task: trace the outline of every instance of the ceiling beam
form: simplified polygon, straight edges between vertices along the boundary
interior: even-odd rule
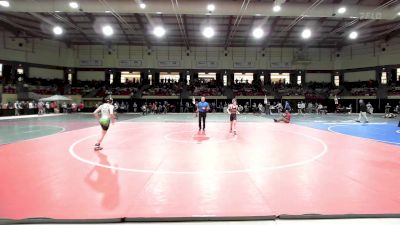
[[[246,41],[245,42],[247,43],[250,36],[250,34],[252,31],[252,29],[251,28],[254,27],[254,22],[256,17],[254,15],[251,20],[251,22],[248,26],[248,28],[250,28],[250,33],[249,31],[246,35]]]
[[[396,37],[400,36],[400,29],[396,29],[398,30],[394,30],[385,36],[384,40],[386,41],[384,42],[387,42],[391,40]]]
[[[12,26],[8,23],[6,23],[0,20],[0,27],[4,28],[6,31],[10,32],[16,37],[18,37],[20,35],[20,31],[16,29],[16,28]]]
[[[118,22],[117,23],[125,38],[128,42],[129,44],[131,42],[129,38],[129,37],[125,31],[125,30],[119,20],[117,20]]]
[[[135,12],[134,16],[138,23],[143,36],[143,40],[148,48],[152,45],[151,44],[149,40],[149,37],[147,35],[146,28],[144,24],[140,15],[136,13]]]
[[[284,37],[281,43],[282,46],[285,44],[289,36],[290,36],[294,29],[292,28],[294,27],[290,28],[289,32],[288,30],[286,36]]]
[[[276,30],[277,24],[279,21],[281,17],[277,16],[278,17],[274,17],[271,23],[270,28],[269,37],[267,37],[262,46],[264,48],[268,47],[270,39],[273,38],[274,35]]]
[[[395,25],[397,26],[392,27],[386,30],[392,30],[389,32],[382,32],[385,34],[378,35],[374,37],[368,37],[362,41],[373,42],[381,40],[385,40],[383,41],[387,42],[400,35],[400,25]]]
[[[21,20],[25,22],[27,21],[30,22],[37,24],[41,24],[39,23],[41,22],[35,19],[31,19],[35,17],[30,16],[29,14],[27,14],[17,13],[19,14],[14,13],[2,12],[0,13],[3,14],[7,16],[9,18],[11,18]],[[23,15],[29,15],[28,17],[22,16]]]
[[[190,49],[190,44],[191,46],[190,42],[188,30],[187,15],[183,15],[183,23],[185,34],[187,36],[185,36],[187,43],[187,44],[186,48],[189,49]]]
[[[66,17],[68,22],[75,26],[76,27],[80,29],[76,29],[76,28],[74,29],[78,30],[81,35],[90,43],[92,42],[92,41],[84,31],[83,33],[83,31],[73,20],[68,14],[69,13],[64,13],[64,14]]]
[[[48,36],[39,30],[34,30],[26,26],[18,24],[6,18],[0,17],[0,22],[2,22],[2,27],[11,29],[18,32],[23,32],[27,35],[32,36],[30,37],[46,38],[44,37]]]
[[[337,29],[341,27],[346,23],[346,19],[345,18],[341,18],[343,19],[339,21],[338,22],[335,27],[332,28],[327,34],[323,35],[323,37],[321,41],[320,40],[318,44],[320,44],[333,34]]]
[[[229,16],[229,20],[227,32],[226,34],[224,48],[230,47],[227,45],[229,45],[230,33],[231,33],[233,24],[234,16]]]

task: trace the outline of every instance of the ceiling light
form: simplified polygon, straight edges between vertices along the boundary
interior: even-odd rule
[[[263,37],[264,33],[264,32],[261,28],[257,27],[259,28],[255,28],[253,31],[253,33],[252,33],[254,38],[259,39]]]
[[[159,15],[163,13],[161,12],[156,12],[156,14],[160,14]]]
[[[110,25],[106,25],[102,27],[102,31],[104,35],[108,37],[109,36],[113,35],[114,33],[113,29]]]
[[[139,5],[141,9],[145,9],[146,8],[146,4],[144,3],[140,3],[140,5]]]
[[[208,4],[207,9],[209,12],[213,12],[215,9],[215,5],[213,4]]]
[[[53,29],[53,33],[56,35],[61,35],[63,33],[63,29],[59,26],[55,26]]]
[[[307,29],[303,30],[303,31],[301,35],[303,39],[307,39],[311,37],[311,30],[310,29]]]
[[[79,8],[79,4],[76,2],[69,2],[69,6],[74,9],[75,9]]]
[[[5,7],[9,7],[10,5],[9,1],[0,1],[0,6]]]
[[[346,8],[344,7],[340,7],[342,8],[339,8],[337,12],[340,14],[342,14],[346,12]]]
[[[358,37],[358,33],[354,31],[350,33],[349,36],[350,39],[356,39]]]
[[[60,13],[62,11],[56,10],[55,13]]]
[[[400,12],[398,12],[397,15],[400,16]]]
[[[206,38],[210,38],[213,37],[215,33],[213,28],[211,27],[207,27],[205,28],[204,28],[202,33],[204,37],[205,36]]]
[[[165,35],[166,31],[162,26],[158,26],[153,29],[153,34],[157,37],[163,37]]]
[[[108,10],[106,11],[104,12],[106,13],[110,13],[112,12]]]
[[[273,8],[274,13],[275,12],[279,12],[281,10],[281,6],[279,5],[275,5]]]

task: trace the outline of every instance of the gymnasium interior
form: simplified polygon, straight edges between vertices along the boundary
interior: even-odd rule
[[[334,224],[355,225],[400,224],[400,2],[396,0],[70,0],[0,0],[0,224],[83,224],[226,225],[329,225]]]

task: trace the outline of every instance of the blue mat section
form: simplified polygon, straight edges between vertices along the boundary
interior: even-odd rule
[[[314,121],[300,122],[296,122],[296,124],[314,128],[328,131],[353,136],[370,139],[398,146],[400,146],[400,127],[398,127],[397,121],[382,122],[360,123],[356,123],[353,121],[345,121]]]

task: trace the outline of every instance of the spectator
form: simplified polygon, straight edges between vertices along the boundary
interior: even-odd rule
[[[391,106],[388,102],[385,106],[385,114],[389,114],[390,112]]]
[[[14,104],[15,116],[19,116],[20,114],[21,105],[20,105],[19,101],[16,101]]]
[[[367,108],[367,112],[372,115],[373,113],[374,108],[372,106],[370,102],[368,102],[366,106]]]
[[[133,108],[135,113],[137,112],[137,103],[135,101],[133,104]]]
[[[84,107],[84,106],[83,102],[81,102],[78,107],[78,111],[80,112],[83,111]]]
[[[287,101],[285,101],[285,107],[284,108],[286,112],[286,110],[290,112],[291,111],[291,107],[289,102]]]

